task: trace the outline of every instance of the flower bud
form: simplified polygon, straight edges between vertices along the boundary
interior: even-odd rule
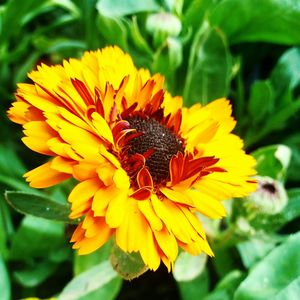
[[[173,36],[174,37],[178,36],[181,31],[182,27],[180,20],[174,15],[169,13],[161,13],[153,14],[149,15],[146,22],[146,28],[149,33],[153,35],[157,35],[157,34],[165,36],[165,37],[169,36]]]
[[[248,204],[261,213],[269,215],[272,215],[280,213],[287,203],[288,199],[286,191],[282,183],[270,177],[266,177],[257,176],[258,186],[256,191],[249,195],[248,200]]]

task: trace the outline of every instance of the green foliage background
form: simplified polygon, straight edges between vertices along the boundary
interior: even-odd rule
[[[0,93],[1,101],[0,188],[0,283],[1,299],[18,299],[33,296],[44,298],[55,296],[59,299],[162,299],[204,300],[298,299],[300,292],[300,183],[300,134],[299,129],[300,111],[300,1],[294,0],[109,0],[11,0],[0,3]],[[174,95],[182,95],[187,106],[197,102],[204,104],[224,95],[231,99],[238,124],[235,132],[245,140],[245,148],[258,159],[258,175],[270,177],[284,185],[288,195],[288,203],[279,213],[266,216],[254,208],[244,205],[249,199],[228,202],[228,216],[224,222],[203,221],[209,229],[211,243],[216,256],[213,260],[200,256],[194,257],[181,253],[175,266],[174,277],[163,269],[155,273],[147,273],[130,283],[124,282],[107,261],[112,247],[109,243],[98,251],[85,257],[78,257],[70,248],[68,242],[73,224],[65,225],[67,213],[66,195],[72,186],[72,182],[41,191],[32,191],[22,179],[23,172],[40,164],[45,158],[28,150],[19,142],[22,135],[20,127],[11,123],[5,114],[12,101],[17,82],[27,82],[26,73],[40,63],[59,63],[65,58],[80,57],[85,50],[97,49],[106,45],[118,45],[130,54],[137,65],[163,74],[166,78],[166,87]],[[20,212],[29,213],[24,216],[12,209],[8,202]],[[4,198],[4,190],[13,190],[6,193],[6,202]]]

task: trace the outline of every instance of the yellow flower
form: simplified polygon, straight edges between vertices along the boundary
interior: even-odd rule
[[[170,270],[177,256],[179,247],[192,254],[203,252],[213,255],[200,222],[195,213],[199,212],[211,218],[220,218],[226,215],[220,200],[244,196],[255,190],[255,182],[251,178],[254,173],[255,160],[242,150],[243,144],[240,138],[231,133],[236,123],[231,116],[231,107],[227,99],[219,99],[203,107],[197,104],[189,108],[182,108],[182,98],[172,96],[163,89],[164,78],[157,74],[153,76],[146,69],[137,69],[129,56],[116,47],[109,47],[93,52],[86,52],[81,60],[71,59],[55,66],[42,65],[28,75],[33,84],[19,84],[15,101],[7,114],[11,120],[23,125],[25,137],[21,140],[31,149],[54,158],[24,175],[32,188],[46,188],[72,177],[79,181],[68,197],[71,204],[71,218],[83,217],[83,221],[76,228],[71,240],[74,249],[79,249],[79,254],[88,254],[100,247],[113,235],[117,245],[125,252],[139,252],[146,265],[155,271],[162,261]]]

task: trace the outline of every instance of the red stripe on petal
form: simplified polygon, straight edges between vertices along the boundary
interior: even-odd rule
[[[181,180],[184,168],[184,162],[183,155],[181,152],[177,152],[179,153],[171,158],[169,168],[171,181],[174,186],[176,184]]]
[[[95,104],[93,99],[88,90],[85,84],[81,81],[77,79],[71,79],[71,81],[74,87],[77,91],[78,93],[81,97],[87,106]]]
[[[140,188],[146,187],[153,188],[153,180],[151,175],[149,171],[146,167],[144,167],[138,172],[137,177],[137,181]]]
[[[96,87],[95,88],[95,103],[97,110],[98,113],[104,118],[105,118],[104,108],[103,106],[103,102],[102,102],[100,90]]]
[[[145,200],[149,199],[152,193],[151,190],[150,190],[146,188],[141,188],[137,190],[129,197],[131,197],[137,200],[142,201],[140,200]]]

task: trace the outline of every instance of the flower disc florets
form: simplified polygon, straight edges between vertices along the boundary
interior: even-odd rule
[[[154,183],[157,184],[164,183],[170,179],[169,165],[171,158],[179,152],[184,152],[183,141],[178,137],[168,128],[161,124],[157,120],[148,117],[144,118],[139,116],[135,116],[127,119],[130,125],[130,128],[136,129],[137,133],[142,133],[129,141],[127,153],[130,157],[131,156],[137,153],[143,155],[148,153],[145,164],[148,168]]]

